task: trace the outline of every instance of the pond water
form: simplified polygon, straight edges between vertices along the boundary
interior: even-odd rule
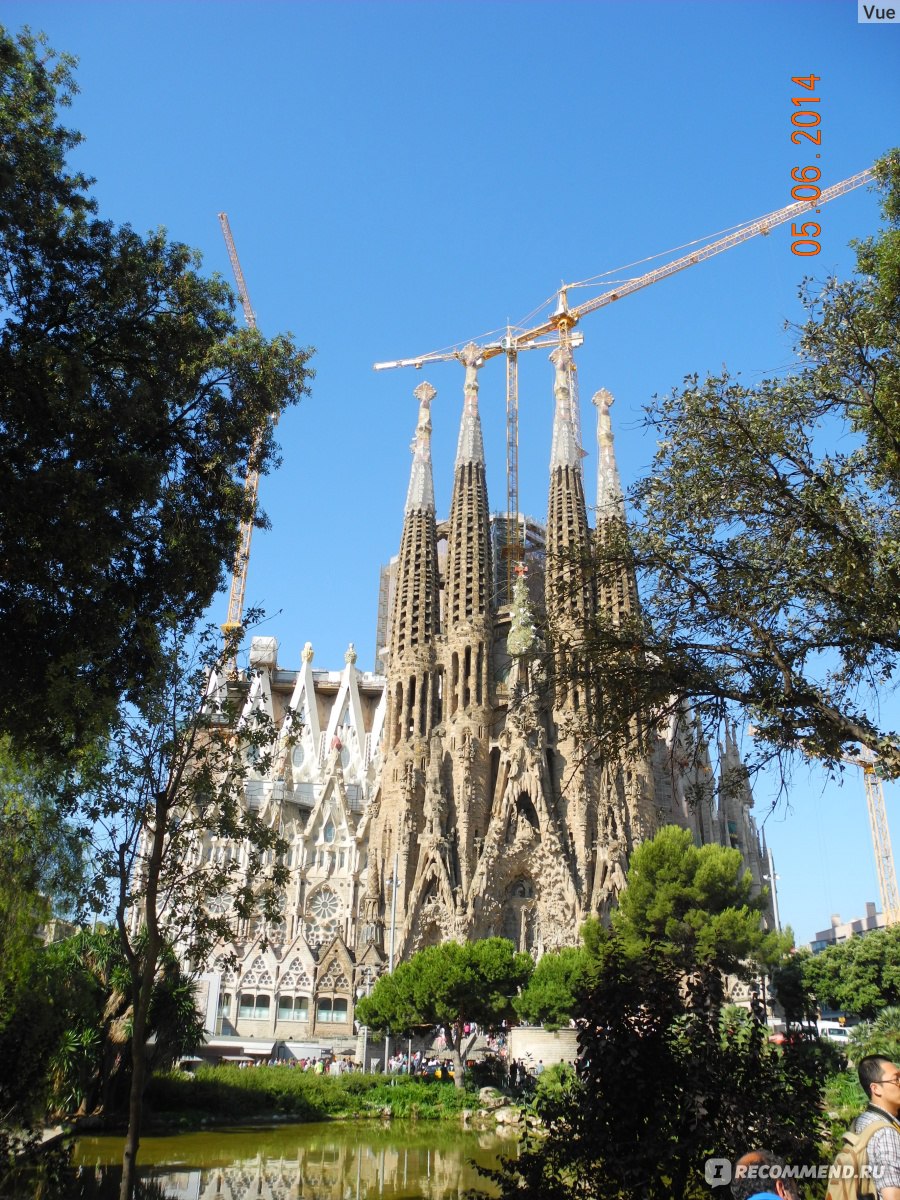
[[[489,1182],[479,1175],[472,1161],[483,1167],[497,1167],[500,1157],[516,1155],[517,1138],[506,1133],[465,1131],[453,1124],[395,1122],[385,1125],[363,1122],[287,1125],[272,1128],[236,1127],[206,1132],[142,1139],[139,1155],[142,1184],[138,1195],[155,1200],[361,1200],[384,1197],[388,1200],[446,1200],[463,1197],[470,1187],[494,1194]],[[120,1137],[81,1138],[74,1151],[75,1178],[70,1180],[67,1196],[92,1200],[115,1196],[123,1146]]]

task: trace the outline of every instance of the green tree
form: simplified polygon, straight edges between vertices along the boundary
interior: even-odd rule
[[[278,835],[278,813],[256,808],[246,798],[246,782],[251,769],[268,770],[276,742],[272,722],[263,709],[247,702],[245,689],[228,687],[225,664],[231,661],[240,630],[221,647],[218,632],[212,627],[197,637],[173,625],[161,632],[164,673],[142,696],[141,708],[121,712],[81,783],[80,813],[93,829],[93,889],[107,911],[113,912],[121,956],[130,978],[125,996],[130,1004],[130,1088],[121,1198],[128,1200],[133,1192],[144,1092],[149,1066],[146,1050],[158,980],[171,946],[192,967],[204,963],[217,940],[236,941],[241,922],[257,921],[263,929],[280,918],[287,869],[282,858],[288,846]],[[235,843],[243,848],[239,857],[203,853],[217,843]]]
[[[711,968],[723,973],[751,977],[781,961],[792,943],[791,935],[764,930],[760,914],[765,898],[752,895],[752,882],[738,851],[716,845],[696,846],[689,831],[668,825],[633,851],[627,883],[611,922],[626,952],[638,958],[653,946],[685,973],[698,968]]]
[[[558,951],[545,953],[538,962],[524,990],[514,1000],[515,1010],[520,1020],[535,1024],[541,1024],[552,1031],[568,1025],[576,1010],[580,991],[586,984],[589,958],[583,947],[565,947]]]
[[[887,929],[873,931],[863,936],[856,936],[803,959],[803,981],[816,997],[819,1003],[864,1018],[874,1018],[883,1008],[900,1004],[900,927],[894,926]]]
[[[15,978],[19,954],[29,953],[36,944],[39,929],[53,914],[67,911],[77,905],[85,875],[82,840],[79,830],[61,813],[58,803],[58,781],[29,764],[13,751],[8,738],[0,738],[0,860],[4,864],[0,876],[0,997]],[[5,1006],[0,1002],[0,1021]]]
[[[135,701],[162,666],[158,627],[164,619],[194,620],[204,611],[233,561],[239,521],[247,512],[242,483],[249,457],[263,473],[274,461],[273,418],[308,391],[309,355],[285,335],[268,340],[236,325],[233,294],[223,280],[201,275],[199,255],[159,231],[145,236],[100,219],[85,176],[67,166],[66,157],[82,139],[59,120],[75,91],[72,58],[57,55],[27,30],[15,36],[0,27],[0,538],[4,553],[0,593],[0,635],[15,648],[0,679],[0,726],[21,744],[53,756],[87,744],[108,726],[122,697]]]
[[[783,1010],[787,1026],[807,1026],[814,1027],[818,1014],[818,1002],[806,976],[806,965],[810,957],[809,950],[802,948],[792,952],[789,957],[774,970],[770,982],[771,992]]]
[[[875,167],[885,220],[879,234],[856,243],[857,273],[848,281],[805,282],[801,290],[807,319],[795,332],[799,365],[795,371],[751,386],[728,374],[688,378],[684,387],[654,400],[647,410],[647,431],[658,447],[650,473],[632,489],[630,527],[608,522],[604,537],[597,539],[593,565],[600,581],[613,582],[625,564],[638,571],[643,611],[620,621],[603,614],[586,633],[586,654],[571,657],[603,676],[604,704],[592,732],[610,751],[632,742],[636,715],[677,713],[688,703],[709,728],[739,710],[754,723],[759,758],[801,752],[835,766],[847,748],[861,743],[879,755],[887,775],[900,775],[900,738],[879,724],[877,694],[894,679],[900,648],[900,327],[900,151],[893,151]]]
[[[453,1060],[456,1088],[463,1088],[467,1053],[478,1034],[465,1034],[465,1025],[477,1024],[483,1029],[496,1029],[504,1021],[514,1020],[514,998],[529,979],[534,964],[528,954],[516,953],[510,940],[495,937],[464,944],[449,942],[425,948],[397,967],[394,972],[379,979],[370,996],[358,1001],[356,1012],[358,1019],[372,1028],[400,1033],[427,1026],[438,1028],[442,1031]]]

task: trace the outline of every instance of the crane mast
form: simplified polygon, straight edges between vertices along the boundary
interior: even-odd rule
[[[233,639],[241,628],[253,526],[258,494],[259,472],[255,466],[261,433],[254,440],[249,459],[244,484],[244,517],[241,522],[237,550],[233,566],[227,617],[221,628],[226,640]],[[238,293],[247,326],[254,330],[258,328],[226,213],[218,213],[219,219],[234,275]],[[236,663],[232,652],[228,666],[230,675],[236,674]]]
[[[549,336],[571,348],[581,344],[573,330],[581,318],[599,309],[708,259],[758,235],[766,235],[775,227],[818,208],[825,203],[860,186],[873,177],[870,168],[821,191],[819,199],[798,201],[743,225],[721,238],[641,276],[627,281],[575,307],[569,307],[568,293],[576,284],[563,284],[558,293],[556,308],[548,318],[531,328],[514,332],[508,327],[504,339],[485,343],[480,347],[482,363],[502,353],[507,357],[507,505],[508,545],[507,582],[510,596],[517,555],[521,556],[518,513],[518,379],[517,358],[519,351],[554,343],[544,340]],[[455,348],[448,351],[432,352],[417,357],[376,363],[373,369],[380,370],[411,366],[420,368],[426,364],[460,357],[461,349]],[[580,443],[580,414],[577,399],[577,378],[573,359],[569,372],[573,414],[577,422],[575,431]]]
[[[881,776],[878,771],[877,760],[872,752],[863,750],[859,755],[844,755],[843,760],[862,769],[874,853],[881,908],[887,926],[900,923],[900,895],[895,869]]]

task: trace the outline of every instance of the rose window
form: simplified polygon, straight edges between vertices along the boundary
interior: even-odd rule
[[[337,915],[339,908],[339,901],[337,895],[329,889],[322,889],[311,899],[310,910],[314,918],[320,922],[330,921]]]
[[[307,923],[307,941],[310,946],[320,946],[330,941],[337,932],[340,902],[336,893],[327,888],[318,891],[309,902],[309,917]]]

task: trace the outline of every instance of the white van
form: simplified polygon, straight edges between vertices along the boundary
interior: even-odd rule
[[[847,1046],[850,1032],[850,1028],[841,1024],[836,1021],[820,1021],[817,1024],[818,1032],[820,1037],[833,1041],[837,1044]]]

